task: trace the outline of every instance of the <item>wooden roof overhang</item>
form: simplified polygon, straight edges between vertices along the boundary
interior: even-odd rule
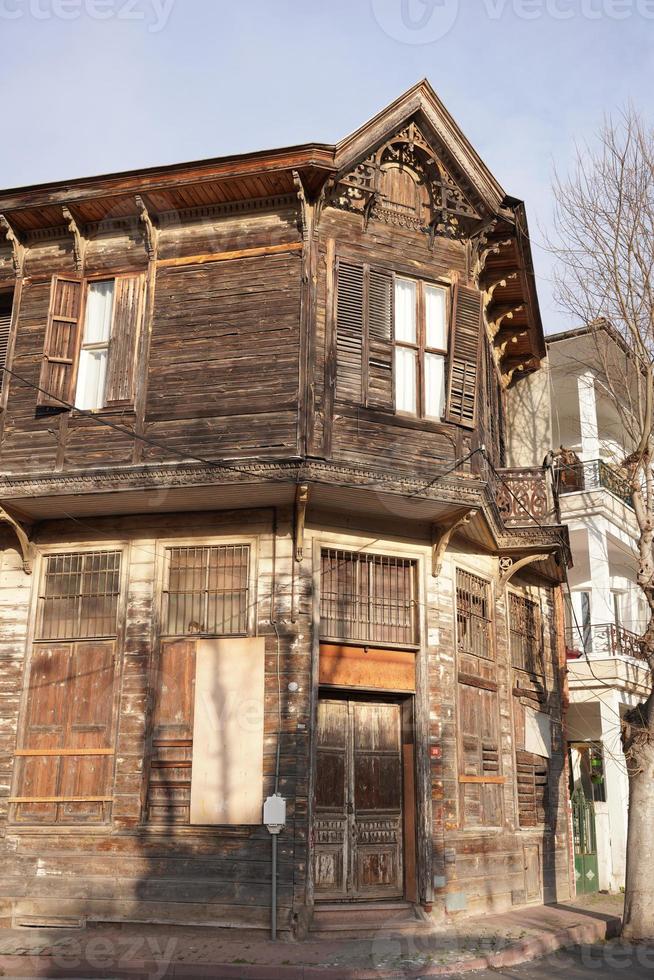
[[[462,186],[479,219],[465,229],[471,243],[478,281],[485,295],[488,325],[506,385],[519,375],[535,369],[545,353],[524,204],[508,197],[451,117],[429,83],[423,80],[351,135],[336,144],[310,143],[291,147],[18,188],[0,191],[0,223],[10,243],[12,235],[19,244],[44,234],[48,237],[65,236],[71,224],[62,209],[66,209],[79,228],[129,221],[138,225],[144,205],[152,219],[207,208],[259,202],[287,197],[297,199],[298,193],[313,203],[324,203],[328,189],[410,121],[415,121],[456,184]]]
[[[539,567],[539,572],[554,581],[560,581],[563,564],[567,556],[567,530],[558,526],[506,527],[486,482],[473,476],[447,476],[436,483],[420,477],[398,477],[391,473],[314,460],[293,460],[273,462],[242,462],[215,467],[199,464],[164,464],[124,468],[119,471],[101,468],[62,475],[50,473],[0,477],[0,522],[5,514],[29,535],[38,522],[70,519],[79,520],[126,515],[174,513],[180,511],[245,511],[262,508],[291,506],[297,501],[298,487],[308,487],[307,506],[308,512],[341,514],[355,519],[363,517],[393,524],[418,536],[430,530],[461,533],[478,550],[516,560],[534,553],[548,557]]]

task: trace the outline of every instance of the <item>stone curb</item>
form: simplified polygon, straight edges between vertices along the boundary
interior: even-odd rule
[[[112,977],[118,980],[144,980],[156,977],[160,980],[251,980],[402,980],[459,974],[488,969],[498,969],[515,966],[570,946],[594,943],[619,936],[621,922],[619,917],[604,917],[574,924],[554,933],[542,931],[539,935],[515,944],[504,950],[484,956],[435,967],[427,967],[402,972],[307,966],[213,964],[173,963],[161,974],[161,964],[139,960],[115,969],[93,967],[83,964],[68,968],[54,964],[52,957],[23,955],[0,956],[0,977],[9,980],[13,977],[46,978],[68,980]]]

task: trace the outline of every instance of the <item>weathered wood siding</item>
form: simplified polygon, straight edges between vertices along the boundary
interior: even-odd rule
[[[134,462],[173,461],[194,454],[204,456],[242,455],[287,456],[297,454],[300,357],[301,256],[295,210],[287,207],[235,217],[167,216],[160,233],[157,269],[150,270],[140,234],[129,225],[99,229],[91,235],[85,254],[85,276],[141,271],[148,278],[132,403],[101,411],[104,417],[128,430],[164,443],[169,450],[144,446],[128,435],[66,410],[37,410],[37,390],[39,384],[53,275],[74,275],[71,238],[32,242],[28,250],[11,368],[28,383],[11,378],[1,433],[0,460],[6,472],[77,469],[92,466],[120,466]],[[218,254],[293,246],[291,251],[212,262],[206,260]],[[8,268],[0,278],[11,282]]]

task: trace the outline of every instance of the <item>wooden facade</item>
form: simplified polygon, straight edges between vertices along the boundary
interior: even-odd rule
[[[317,145],[0,193],[0,356],[4,358],[0,426],[0,612],[2,900],[5,923],[120,920],[266,926],[270,909],[270,840],[259,810],[275,788],[287,799],[287,824],[279,840],[279,929],[303,936],[320,904],[403,901],[441,915],[569,897],[568,837],[562,720],[561,568],[568,557],[566,532],[553,521],[543,471],[507,468],[510,387],[539,365],[544,350],[523,205],[505,195],[425,82],[336,146]]]

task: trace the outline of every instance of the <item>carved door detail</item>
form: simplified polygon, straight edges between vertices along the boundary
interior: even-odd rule
[[[399,704],[355,700],[333,700],[321,699],[318,706],[315,816],[314,825],[314,878],[316,899],[343,900],[397,898],[403,896],[402,783],[401,711]]]

